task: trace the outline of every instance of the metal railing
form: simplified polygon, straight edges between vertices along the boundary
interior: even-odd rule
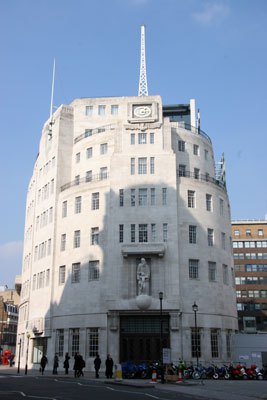
[[[212,142],[210,138],[205,132],[200,129],[193,126],[192,125],[180,122],[178,122],[178,129],[181,128],[190,131],[195,134],[199,135],[205,138],[211,145],[212,143]]]
[[[196,174],[193,172],[188,171],[184,171],[179,173],[179,170],[177,170],[177,177],[182,178],[192,178],[196,180],[197,181],[208,182],[220,187],[221,188],[224,190],[226,190],[226,183],[220,181],[216,179],[206,175],[200,174]]]
[[[97,134],[112,130],[115,130],[115,126],[114,124],[110,124],[108,125],[107,125],[92,129],[89,129],[85,130],[85,132],[75,138],[74,139],[74,144],[75,144],[81,140],[87,137]]]
[[[66,190],[74,186],[79,186],[80,184],[93,182],[102,181],[108,179],[108,173],[103,174],[99,173],[100,174],[96,174],[89,178],[82,178],[78,180],[80,181],[75,180],[67,183],[65,185],[61,186],[60,190],[61,192]]]

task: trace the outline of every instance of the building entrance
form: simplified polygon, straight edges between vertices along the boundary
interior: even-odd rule
[[[149,315],[147,316],[141,315],[143,316],[120,316],[120,362],[131,361],[135,363],[157,361],[155,360],[160,360],[161,348],[169,347],[169,316],[163,315],[162,318],[162,343],[160,343],[160,339],[161,325],[160,316],[153,316]]]

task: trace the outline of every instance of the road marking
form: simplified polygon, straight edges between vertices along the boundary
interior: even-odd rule
[[[147,393],[144,395],[157,399],[161,399],[159,397],[151,395],[152,394],[147,394]]]

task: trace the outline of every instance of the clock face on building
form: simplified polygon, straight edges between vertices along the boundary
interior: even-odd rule
[[[138,118],[144,118],[149,117],[152,113],[152,111],[151,106],[147,106],[143,105],[145,106],[138,106],[134,108],[134,116]]]

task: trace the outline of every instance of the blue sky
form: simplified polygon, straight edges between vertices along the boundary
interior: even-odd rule
[[[56,58],[56,73],[54,103],[57,107],[63,103],[68,104],[78,97],[127,96],[137,95],[138,91],[140,48],[140,25],[146,23],[146,39],[148,90],[150,95],[161,94],[164,104],[188,103],[190,98],[195,98],[201,113],[201,128],[212,138],[216,162],[225,152],[227,185],[231,204],[232,219],[263,219],[267,211],[266,160],[267,138],[265,120],[267,105],[267,0],[45,0],[0,0],[0,48],[1,54],[0,77],[1,151],[0,163],[1,184],[0,209],[0,262],[1,274],[0,285],[14,286],[15,275],[20,273],[23,241],[26,192],[37,154],[42,127],[49,116],[53,59]]]

